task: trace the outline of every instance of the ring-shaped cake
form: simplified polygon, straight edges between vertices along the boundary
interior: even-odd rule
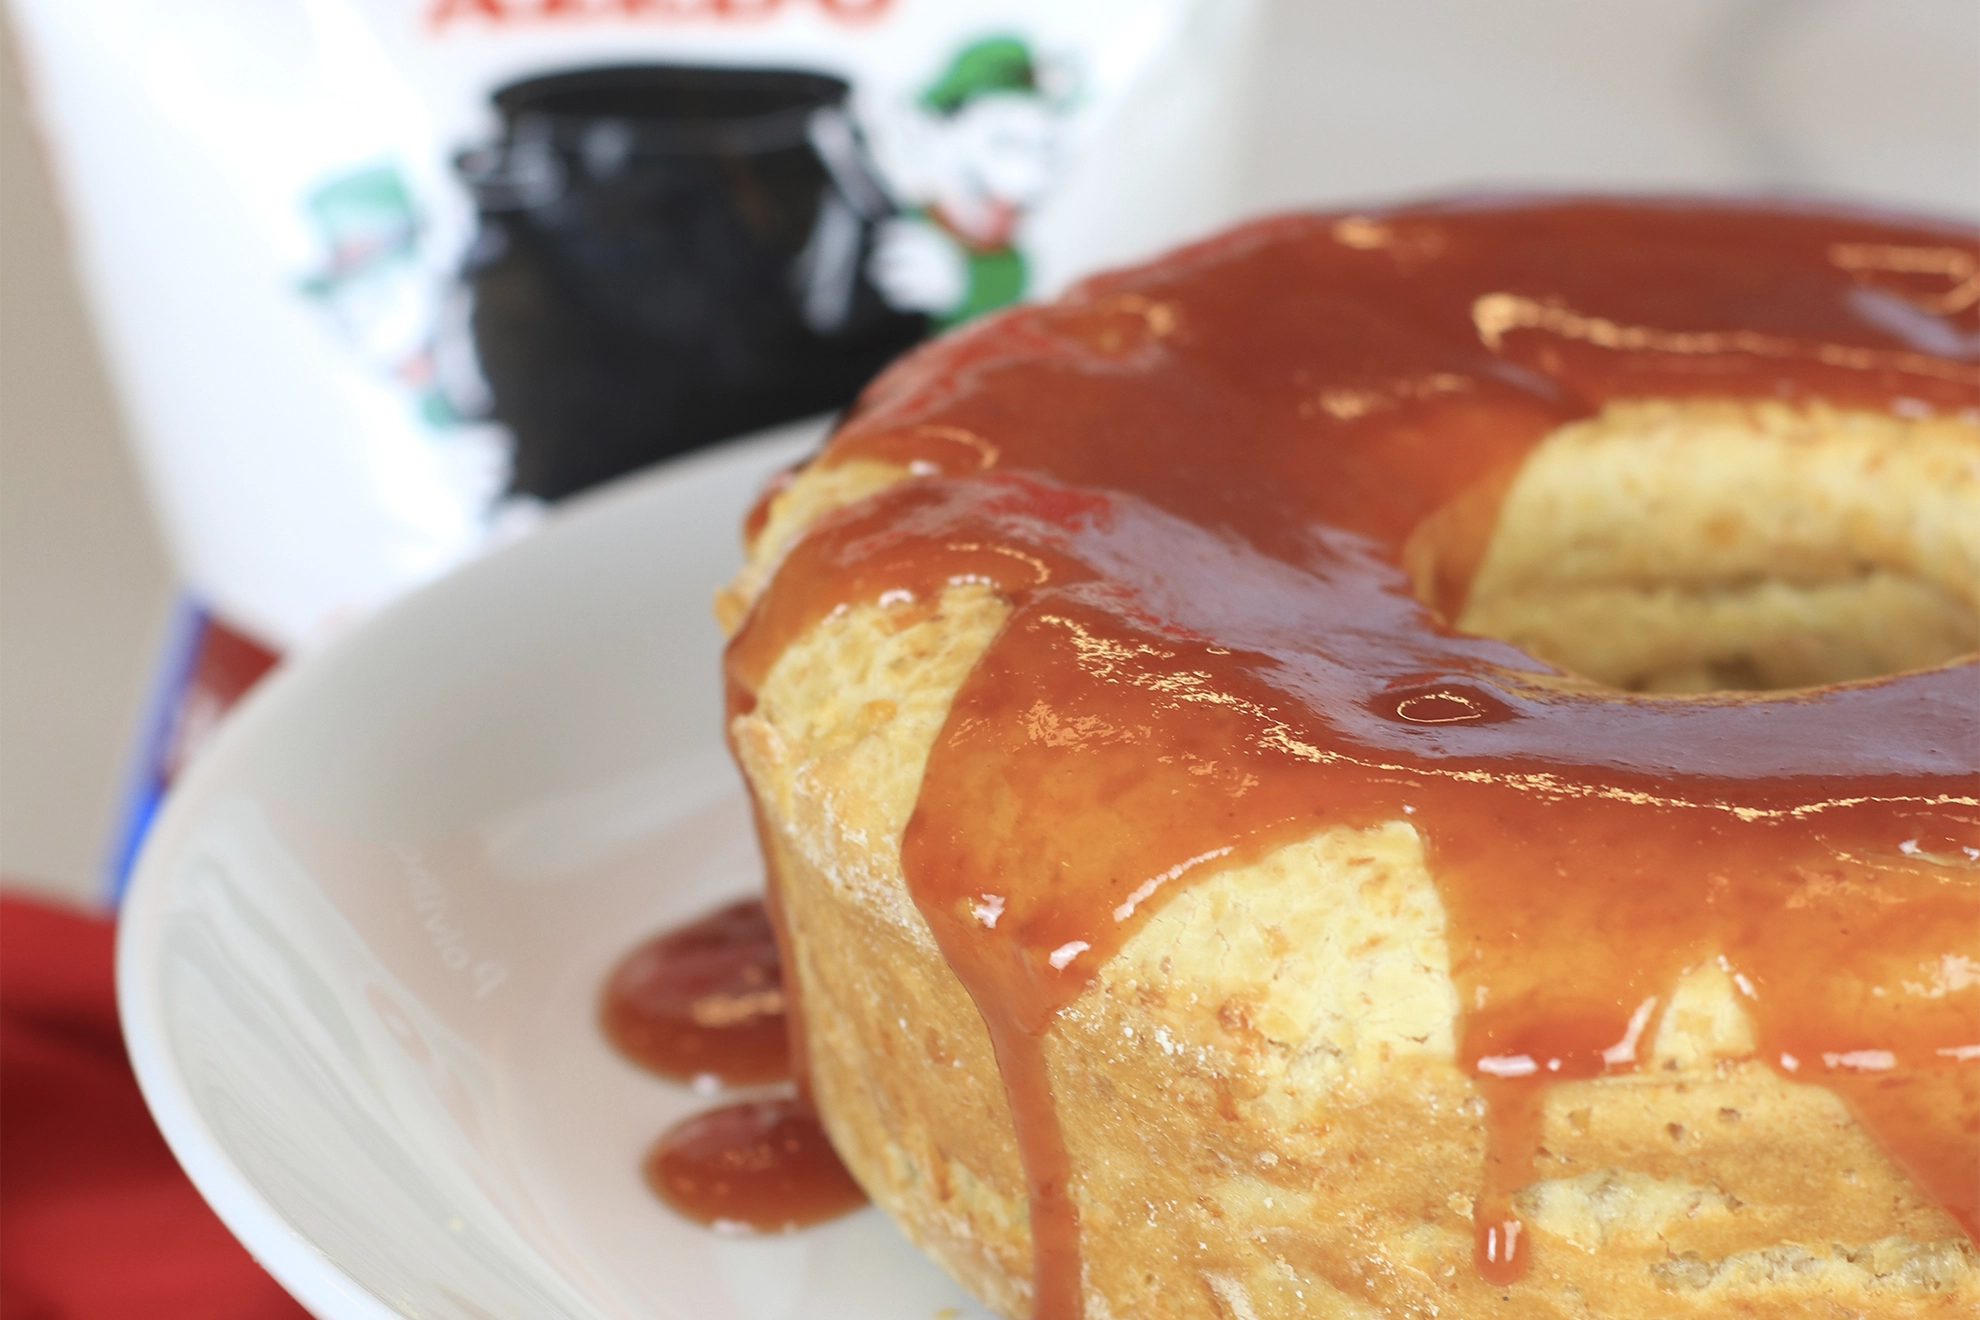
[[[1543,199],[1268,220],[942,339],[886,372],[815,461],[768,494],[750,520],[751,563],[725,597],[732,741],[755,795],[816,1104],[836,1147],[871,1196],[971,1290],[1009,1317],[1972,1315],[1980,1301],[1980,665],[1980,243],[1968,229],[1847,212],[1755,205]]]

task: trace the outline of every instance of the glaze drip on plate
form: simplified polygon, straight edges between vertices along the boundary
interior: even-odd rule
[[[784,990],[775,917],[761,900],[747,899],[732,903],[652,937],[625,955],[608,979],[600,1000],[600,1023],[609,1042],[628,1060],[660,1076],[710,1089],[791,1081],[796,1060],[790,1043],[802,1033],[790,1030],[791,1008]],[[763,1094],[707,1110],[673,1126],[654,1143],[644,1161],[644,1177],[656,1195],[687,1217],[720,1228],[772,1232],[807,1226],[861,1207],[866,1199],[829,1144],[803,1086],[793,1094]]]
[[[628,953],[610,975],[600,1002],[600,1023],[608,1040],[624,1057],[661,1076],[691,1082],[703,1078],[726,1085],[750,1085],[787,1079],[790,1072],[785,989],[771,918],[760,900],[741,900],[655,936]]]
[[[819,521],[792,550],[730,647],[731,714],[742,713],[781,649],[835,607],[938,596],[950,583],[992,582],[1014,609],[963,685],[929,761],[901,856],[911,894],[994,1040],[1031,1187],[1035,1312],[1043,1320],[1080,1315],[1078,1218],[1039,1039],[1148,914],[1195,879],[1329,827],[1367,828],[1405,818],[1422,837],[1444,906],[1462,1020],[1460,1060],[1488,1097],[1492,1148],[1479,1218],[1479,1269],[1516,1278],[1526,1251],[1509,1198],[1528,1164],[1539,1087],[1632,1069],[1648,1016],[1685,968],[1716,957],[1742,988],[1768,1063],[1831,1089],[1970,1237],[1980,1238],[1980,1134],[1971,1130],[1980,1073],[1980,977],[1930,997],[1901,990],[1920,966],[1973,957],[1980,923],[1980,668],[1971,656],[1912,673],[1793,691],[1650,696],[1596,687],[1509,645],[1450,627],[1477,563],[1459,547],[1427,578],[1406,560],[1420,530],[1496,504],[1531,449],[1556,429],[1628,399],[1741,400],[1908,415],[1980,413],[1980,244],[1967,232],[1779,209],[1577,202],[1464,206],[1269,221],[947,338],[882,376],[818,462],[897,461],[916,475]]]

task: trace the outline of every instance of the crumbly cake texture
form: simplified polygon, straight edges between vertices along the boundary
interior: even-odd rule
[[[1950,1217],[1917,1191],[1828,1089],[1790,1080],[1754,1057],[1754,1031],[1732,979],[1708,957],[1663,991],[1632,1070],[1545,1088],[1541,1147],[1516,1205],[1534,1237],[1531,1270],[1500,1288],[1473,1268],[1473,1205],[1487,1148],[1483,1098],[1455,1055],[1459,1015],[1440,899],[1418,833],[1402,815],[1369,830],[1331,829],[1177,890],[1056,1020],[1043,1041],[1081,1224],[1086,1314],[1093,1319],[1450,1316],[1950,1317],[1980,1314],[1980,1258]],[[1980,640],[1980,428],[1971,421],[1709,402],[1618,404],[1541,442],[1482,520],[1457,508],[1404,556],[1427,600],[1456,560],[1472,586],[1456,618],[1612,686],[1664,691],[1846,679],[1946,661]],[[791,933],[819,1112],[850,1170],[911,1238],[989,1305],[1015,1320],[1030,1314],[1026,1183],[984,1023],[909,898],[899,853],[925,764],[957,688],[1009,612],[989,587],[967,583],[930,602],[845,603],[785,649],[731,734],[758,801]],[[857,461],[805,471],[778,499],[718,611],[732,628],[810,521],[910,475],[892,464]],[[1980,1120],[1980,1069],[1959,1069],[1943,1100]],[[1933,975],[1980,976],[1979,948]]]
[[[1908,420],[1869,413],[1724,403],[1636,404],[1613,407],[1598,421],[1565,427],[1531,456],[1511,489],[1456,623],[1463,630],[1507,639],[1578,674],[1628,690],[1675,692],[1736,688],[1777,689],[1868,678],[1936,664],[1980,646],[1980,472],[1976,472],[1972,422],[1950,418]]]

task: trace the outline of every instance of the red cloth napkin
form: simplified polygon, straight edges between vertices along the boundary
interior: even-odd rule
[[[124,1052],[113,992],[113,922],[14,897],[0,897],[0,1320],[307,1320],[307,1313],[258,1266],[202,1201],[169,1152],[142,1101]]]

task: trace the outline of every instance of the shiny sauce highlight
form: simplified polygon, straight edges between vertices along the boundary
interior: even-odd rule
[[[1478,1218],[1478,1269],[1495,1282],[1518,1278],[1528,1250],[1510,1195],[1530,1179],[1541,1087],[1633,1068],[1641,1022],[1684,969],[1715,956],[1741,980],[1768,1064],[1836,1091],[1888,1152],[1972,1236],[1980,1239],[1980,1137],[1969,1125],[1980,1083],[1980,986],[1930,998],[1866,993],[1973,948],[1980,925],[1980,724],[1975,661],[1820,690],[1675,698],[1593,689],[1498,641],[1457,633],[1412,593],[1402,548],[1431,518],[1496,496],[1545,434],[1621,398],[1732,398],[1949,412],[1980,408],[1980,246],[1969,232],[1765,207],[1575,202],[1464,205],[1268,221],[953,335],[905,359],[876,382],[818,461],[880,457],[920,474],[817,523],[791,552],[727,653],[732,713],[742,710],[781,649],[831,609],[901,591],[928,600],[956,580],[993,581],[1014,610],[957,695],[904,838],[903,865],[913,898],[990,1029],[1030,1184],[1037,1317],[1080,1316],[1078,1214],[1039,1039],[1105,960],[1179,887],[1328,827],[1371,828],[1409,811],[1443,901],[1462,1018],[1459,1057],[1488,1103],[1488,1154]],[[1447,609],[1467,583],[1438,586]]]
[[[599,1004],[599,1022],[609,1042],[627,1059],[658,1075],[703,1086],[754,1086],[791,1080],[802,1059],[781,972],[781,939],[774,913],[761,899],[735,902],[650,938],[623,957],[608,978]],[[651,1147],[642,1165],[646,1182],[661,1199],[688,1218],[720,1228],[772,1232],[807,1226],[860,1207],[866,1199],[829,1144],[799,1073],[794,1094],[762,1095],[710,1109],[673,1125]]]
[[[661,1076],[686,1082],[706,1077],[725,1085],[746,1085],[783,1080],[789,1076],[785,994],[780,961],[769,916],[761,900],[741,900],[650,939],[625,956],[609,977],[601,1002],[599,1020],[608,1040],[620,1054]]]
[[[687,1217],[719,1229],[776,1232],[806,1227],[862,1207],[867,1197],[838,1159],[809,1103],[795,1097],[775,1097],[720,1106],[675,1124],[649,1151],[642,1169],[649,1186],[662,1200]]]

